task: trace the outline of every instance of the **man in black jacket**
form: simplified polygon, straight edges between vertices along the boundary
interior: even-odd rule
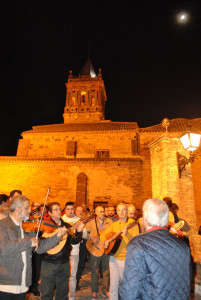
[[[190,300],[190,252],[189,248],[184,242],[168,232],[167,228],[169,217],[169,211],[166,203],[159,199],[147,199],[143,206],[143,221],[146,230],[144,234],[134,237],[128,245],[127,250],[126,261],[123,279],[120,285],[119,295],[121,300],[133,300],[142,299],[147,300],[151,299],[158,300]]]
[[[41,269],[41,300],[49,300],[53,298],[53,294],[55,286],[56,286],[55,300],[66,300],[68,292],[68,284],[70,272],[69,258],[72,247],[71,244],[76,244],[80,242],[81,238],[81,233],[85,224],[81,223],[78,227],[75,236],[68,235],[62,242],[62,244],[59,250],[52,250],[47,252],[43,255],[43,259]],[[72,227],[69,224],[64,222],[61,218],[61,211],[60,204],[56,202],[53,202],[48,205],[48,212],[52,220],[56,225],[63,226],[68,228]],[[43,234],[44,238],[48,237],[48,234]]]

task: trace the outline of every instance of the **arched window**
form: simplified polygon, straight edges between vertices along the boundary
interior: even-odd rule
[[[87,196],[87,177],[85,173],[83,172],[79,174],[78,173],[77,179],[76,196],[76,205],[79,205],[86,204]]]
[[[87,92],[83,91],[81,93],[81,104],[82,106],[85,105],[86,101],[86,93]]]

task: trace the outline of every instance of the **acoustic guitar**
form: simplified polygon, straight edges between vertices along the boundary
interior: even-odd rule
[[[87,240],[86,245],[87,250],[94,256],[99,257],[103,255],[104,251],[104,246],[101,242],[98,236],[96,238],[92,240],[93,239]],[[99,235],[103,232],[105,231],[103,230],[99,230]]]
[[[66,240],[68,236],[68,234],[73,235],[74,235],[74,232],[80,224],[81,223],[87,224],[90,221],[95,218],[96,214],[92,211],[93,212],[90,212],[81,218],[69,228],[68,227],[67,232],[64,236],[63,234],[61,241],[58,244],[58,245],[51,249],[46,252],[50,255],[54,255],[60,252],[63,248],[66,242]],[[48,233],[44,232],[42,236],[45,238],[49,238],[56,234],[57,230],[56,230],[52,233]]]
[[[108,248],[104,248],[104,250],[105,254],[110,255],[114,255],[117,251],[120,245],[122,240],[122,236],[121,235],[124,229],[126,229],[128,230],[137,226],[137,222],[135,220],[127,225],[120,231],[118,233],[110,232],[106,235],[106,240],[109,241],[109,245]]]

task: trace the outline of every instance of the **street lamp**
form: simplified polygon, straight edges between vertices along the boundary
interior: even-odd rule
[[[197,133],[189,132],[181,135],[180,140],[185,150],[190,151],[190,156],[188,159],[184,156],[177,152],[177,158],[178,164],[179,176],[181,179],[181,174],[183,170],[185,170],[186,165],[190,162],[191,163],[193,163],[195,158],[193,151],[197,150],[199,148],[200,144],[201,135]]]

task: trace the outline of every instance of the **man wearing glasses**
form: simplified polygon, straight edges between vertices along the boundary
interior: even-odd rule
[[[128,209],[127,204],[123,203],[117,204],[117,213],[119,220],[113,223],[101,234],[100,238],[102,243],[104,243],[105,248],[108,248],[109,242],[106,237],[110,232],[118,233],[121,232],[123,233],[121,235],[122,239],[118,249],[114,255],[110,255],[109,265],[110,271],[110,290],[109,292],[110,296],[110,300],[118,300],[118,294],[119,284],[123,277],[124,267],[125,265],[126,249],[129,242],[133,237],[139,234],[139,229],[137,225],[127,230],[126,226],[133,222],[134,219],[128,218]]]

